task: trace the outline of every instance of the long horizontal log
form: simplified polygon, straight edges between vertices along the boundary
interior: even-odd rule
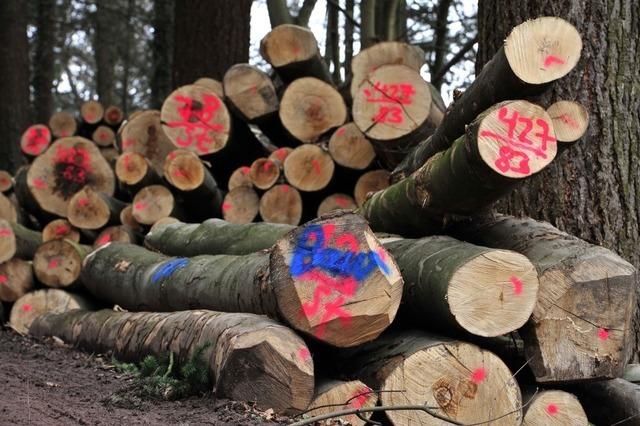
[[[391,323],[398,308],[402,291],[402,279],[393,260],[379,243],[362,218],[352,214],[336,214],[309,223],[288,233],[268,250],[242,256],[225,255],[170,258],[135,246],[123,244],[107,244],[86,257],[82,271],[82,281],[87,289],[98,298],[132,310],[178,310],[195,308],[263,314],[281,319],[298,330],[334,346],[352,346],[375,338]]]
[[[440,125],[434,134],[414,148],[396,168],[393,173],[392,180],[398,182],[420,168],[427,160],[438,152],[446,150],[460,137],[465,133],[465,126],[472,122],[477,115],[495,103],[540,94],[550,87],[550,83],[564,76],[574,68],[580,57],[582,43],[579,33],[571,24],[558,17],[541,17],[516,26],[506,39],[504,45],[484,67],[471,85],[448,109]]]
[[[304,341],[287,328],[269,319],[251,314],[223,313],[207,311],[187,311],[172,313],[129,313],[106,310],[95,312],[78,310],[62,314],[49,314],[39,317],[30,328],[30,334],[37,336],[57,336],[67,342],[93,352],[113,351],[116,358],[126,361],[141,361],[145,356],[151,354],[161,358],[172,352],[179,367],[192,358],[197,350],[205,347],[202,353],[217,396],[243,401],[255,401],[258,407],[264,410],[271,408],[278,413],[293,414],[305,409],[312,397],[314,380],[313,363]]]

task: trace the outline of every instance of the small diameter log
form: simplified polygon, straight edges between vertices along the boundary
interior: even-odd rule
[[[69,343],[89,351],[103,353],[111,350],[120,361],[139,362],[149,353],[161,358],[173,352],[178,369],[206,345],[202,352],[216,395],[240,401],[254,401],[261,410],[272,409],[278,413],[291,415],[305,409],[312,397],[314,380],[313,363],[306,344],[289,329],[272,320],[257,315],[206,311],[188,311],[172,313],[152,313],[148,312],[133,313],[104,310],[96,312],[78,311],[61,314],[49,314],[37,319],[30,328],[30,333],[36,337],[57,336]]]
[[[524,426],[563,426],[567,425],[584,426],[588,426],[589,422],[583,408],[578,399],[572,394],[567,392],[556,390],[544,390],[537,393],[525,408],[524,418],[522,424]],[[531,397],[526,391],[522,401],[528,401]]]
[[[379,244],[363,219],[354,214],[344,214],[313,221],[289,233],[268,250],[242,256],[225,255],[171,258],[132,245],[108,244],[87,256],[82,272],[83,283],[94,296],[131,310],[144,309],[165,311],[195,308],[256,313],[282,319],[298,330],[334,346],[353,346],[375,338],[392,322],[400,301],[402,280],[393,260]]]
[[[358,207],[354,199],[348,195],[340,193],[330,195],[323,200],[320,204],[317,211],[317,216],[319,217],[327,213],[337,210],[354,210]]]
[[[528,257],[537,269],[540,282],[538,301],[529,324],[519,332],[525,342],[525,355],[538,382],[545,383],[611,378],[620,376],[632,350],[632,319],[635,312],[635,268],[612,252],[602,247],[595,246],[560,231],[549,224],[526,218],[520,219],[508,216],[479,217],[467,223],[459,223],[451,229],[451,233],[461,239],[485,246],[516,251]]]
[[[640,414],[640,385],[626,381],[627,380],[617,378],[612,380],[600,381],[590,383],[586,383],[574,389],[582,404],[590,421],[598,425],[629,425],[635,426],[639,424]]]
[[[378,395],[374,391],[359,380],[344,381],[324,379],[317,382],[313,399],[305,412],[306,415],[311,417],[331,413],[348,409],[361,408],[370,408],[376,406],[378,399]],[[354,426],[364,426],[365,422],[354,414],[340,417],[345,422]],[[372,413],[363,413],[362,417],[369,419]]]
[[[505,41],[504,45],[485,66],[475,80],[449,108],[442,122],[433,135],[415,148],[393,172],[393,181],[396,182],[408,176],[418,169],[433,155],[448,148],[465,133],[465,126],[472,122],[477,115],[494,104],[509,99],[515,99],[540,94],[550,87],[550,83],[564,76],[574,68],[580,57],[582,43],[579,33],[571,24],[558,17],[543,17],[527,21],[515,27]]]
[[[127,204],[103,193],[94,190],[90,187],[86,186],[79,191],[70,199],[67,210],[67,218],[72,225],[80,229],[95,230],[100,229],[109,224],[114,224],[119,222],[120,218],[120,213]]]
[[[49,146],[52,140],[51,132],[47,126],[43,124],[36,124],[28,127],[22,135],[20,141],[21,151],[29,157],[35,157],[43,153]]]
[[[227,193],[222,204],[222,214],[225,221],[236,224],[243,224],[253,222],[259,212],[260,198],[253,188],[241,186],[232,190]]]
[[[113,105],[109,105],[106,109],[104,113],[104,122],[108,125],[114,128],[118,127],[124,119],[124,114],[121,108]]]
[[[13,189],[13,179],[10,173],[4,170],[0,170],[0,193],[5,193],[5,194],[9,192]]]
[[[133,205],[128,205],[121,211],[120,216],[120,223],[138,233],[142,233],[145,231],[145,227],[137,221],[133,215]]]
[[[53,114],[50,119],[48,125],[54,138],[63,138],[72,136],[76,134],[77,128],[77,123],[74,117],[71,113],[64,111],[60,111]]]
[[[383,190],[389,187],[389,179],[390,173],[386,170],[380,169],[378,170],[374,170],[364,173],[357,181],[354,190],[354,196],[358,206],[362,206],[367,199],[377,191]]]
[[[15,257],[21,258],[29,260],[33,258],[34,254],[39,246],[42,242],[42,233],[31,230],[19,224],[0,219],[0,263]]]
[[[253,188],[253,182],[250,175],[251,169],[249,166],[243,166],[236,169],[231,175],[228,181],[227,189],[231,191],[239,187],[244,187]]]
[[[215,79],[206,77],[202,77],[197,80],[193,83],[194,85],[201,86],[212,92],[220,98],[223,98],[225,94],[224,93],[223,86],[221,82]]]
[[[143,188],[147,186],[158,184],[162,182],[161,178],[148,160],[142,154],[135,152],[125,152],[118,157],[115,164],[115,173],[119,181],[127,192],[134,194]]]
[[[570,101],[558,101],[550,106],[547,111],[552,121],[557,140],[562,143],[558,145],[559,151],[566,149],[572,145],[571,143],[579,140],[585,133],[588,127],[589,121],[588,111],[578,102]]]
[[[132,117],[120,128],[118,141],[120,149],[123,153],[132,152],[138,153],[149,161],[158,175],[162,177],[164,161],[167,156],[175,147],[172,142],[166,134],[161,123],[161,119],[160,112],[155,110],[148,110],[140,113],[134,117]]]
[[[393,169],[413,147],[432,134],[443,118],[445,107],[437,89],[422,79],[419,72],[402,65],[384,65],[374,71],[363,81],[354,98],[352,111],[355,124],[371,141],[379,157],[389,169]]]
[[[123,225],[119,225],[117,226],[111,226],[107,227],[100,232],[94,242],[93,249],[96,249],[105,245],[111,242],[115,242],[132,244],[136,244],[137,238],[132,229]]]
[[[341,351],[335,364],[359,378],[370,387],[380,391],[380,406],[417,405],[429,406],[435,414],[466,424],[482,422],[493,425],[519,425],[522,419],[521,394],[518,384],[505,364],[494,354],[469,343],[441,338],[437,336],[415,331],[405,331],[401,333],[387,333],[378,339],[348,351]],[[440,425],[448,423],[419,410],[386,411],[387,417],[394,426],[426,425]]]
[[[303,191],[317,191],[326,187],[332,179],[335,168],[335,164],[329,153],[324,150],[320,147],[312,144],[307,144],[296,147],[287,157],[284,162],[284,174],[288,182],[294,187]]]
[[[268,158],[272,160],[276,160],[283,164],[287,157],[293,150],[293,148],[289,147],[282,147],[277,149],[270,154]]]
[[[425,62],[425,54],[421,49],[416,46],[400,42],[391,41],[387,42],[381,42],[362,50],[352,59],[351,66],[352,75],[351,86],[351,97],[355,98],[358,89],[371,73],[381,66],[393,64],[406,66],[418,73]]]
[[[307,28],[289,24],[282,24],[273,29],[261,40],[260,53],[265,60],[273,66],[281,80],[286,84],[303,77],[314,77],[328,83],[333,84],[331,76],[324,60],[320,55],[317,41],[313,33]]]
[[[34,285],[33,275],[33,271],[31,263],[25,260],[14,258],[0,264],[0,302],[14,302],[32,290]]]
[[[91,251],[91,247],[82,245],[66,240],[61,240],[51,240],[42,244],[36,252],[33,261],[33,267],[35,275],[40,282],[48,287],[59,288],[71,288],[78,285],[84,257]]]
[[[66,239],[78,243],[80,240],[80,233],[67,219],[57,219],[48,223],[42,230],[42,241],[45,242],[56,239]]]
[[[132,203],[133,207],[132,215],[137,223],[144,225],[151,225],[161,218],[174,215],[182,216],[179,211],[180,210],[174,197],[169,189],[161,185],[151,185],[140,190],[135,196]]]
[[[360,170],[366,169],[372,162],[375,157],[375,152],[371,143],[354,123],[347,123],[336,130],[331,137],[328,144],[328,151],[336,163],[344,167]]]
[[[102,121],[104,114],[104,108],[100,102],[95,101],[91,100],[83,103],[80,109],[80,114],[81,118],[85,123],[94,125]]]
[[[318,141],[322,135],[346,122],[347,116],[347,108],[341,95],[333,86],[315,78],[307,77],[293,81],[286,89],[282,97],[279,113],[280,118],[285,129],[295,138],[304,143],[309,143]]]
[[[446,224],[452,218],[475,214],[510,192],[521,181],[545,168],[555,157],[557,150],[554,130],[549,117],[544,109],[526,101],[509,101],[496,105],[481,114],[467,127],[466,135],[461,137],[448,149],[432,157],[417,171],[409,177],[375,194],[364,203],[360,210],[376,232],[385,232],[409,236],[440,233]]]
[[[105,125],[100,125],[92,132],[91,138],[98,146],[103,147],[110,147],[114,144],[115,138],[115,133],[113,129]]]
[[[280,177],[281,164],[276,160],[265,158],[259,158],[253,162],[250,168],[250,177],[254,186],[259,189],[266,190],[272,187],[277,182]]]
[[[391,238],[382,241],[400,267],[405,282],[403,310],[414,326],[421,327],[437,326],[442,331],[456,332],[462,330],[482,337],[495,337],[517,330],[525,324],[531,315],[537,300],[539,283],[537,273],[531,262],[523,255],[512,251],[491,249],[474,245],[443,236],[435,236],[416,240]]]
[[[172,92],[162,105],[161,114],[162,125],[166,134],[176,147],[192,151],[201,156],[217,152],[223,149],[227,144],[231,126],[231,118],[226,107],[220,98],[212,91],[202,86],[192,85],[185,85]]]
[[[4,194],[0,193],[0,219],[6,220],[10,222],[17,222],[19,218],[18,210],[16,208],[9,198],[7,198]]]
[[[26,294],[17,300],[12,307],[10,314],[9,324],[16,332],[23,334],[27,334],[33,321],[41,315],[48,313],[60,313],[78,309],[86,309],[91,307],[90,302],[81,296],[57,289],[46,289],[42,290],[37,290]]]
[[[282,224],[297,225],[299,224],[302,216],[303,206],[302,198],[299,191],[295,188],[286,184],[281,184],[273,187],[263,194],[260,200],[259,211],[261,218],[266,222]]]

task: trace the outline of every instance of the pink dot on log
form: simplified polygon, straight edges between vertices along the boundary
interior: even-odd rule
[[[368,395],[371,393],[371,389],[367,388],[361,388],[350,397],[351,401],[349,405],[350,405],[355,408],[359,408],[363,407],[367,400]]]
[[[283,162],[287,155],[287,153],[286,149],[282,148],[281,148],[276,151],[276,156]]]
[[[23,312],[28,312],[32,311],[32,306],[28,304],[23,304],[21,308]]]
[[[78,203],[79,205],[84,207],[88,205],[89,205],[89,199],[85,197],[83,197],[78,199]]]
[[[250,173],[250,168],[246,166],[243,166],[241,169],[241,173],[246,175]]]
[[[111,241],[111,237],[109,234],[105,234],[98,240],[98,244],[101,245],[103,245],[108,243]]]
[[[265,171],[266,172],[270,170],[272,166],[272,163],[268,162],[264,162],[262,168],[263,166],[263,171]]]
[[[5,284],[9,281],[8,280],[7,276],[3,275],[0,275],[0,284]]]
[[[33,181],[34,186],[38,189],[43,189],[47,187],[47,185],[45,181],[41,178],[35,178]]]
[[[553,416],[557,414],[559,411],[558,406],[555,404],[551,403],[547,405],[546,410],[548,414]]]
[[[138,202],[137,201],[134,205],[134,209],[137,210],[143,210],[147,207],[147,203],[142,201]]]
[[[125,139],[122,144],[123,148],[129,148],[135,145],[135,140],[133,139]],[[171,154],[170,152],[169,157]]]
[[[321,173],[321,166],[318,160],[316,159],[312,159],[311,162],[313,168],[316,173],[319,174]]]
[[[308,348],[304,347],[303,347],[298,350],[298,355],[303,361],[307,361],[310,357],[310,352]]]
[[[339,136],[343,135],[346,131],[347,130],[343,127],[339,129],[338,129],[336,133]]]
[[[257,92],[257,86],[253,85],[255,86],[251,86],[250,88],[250,91],[251,93],[256,94]]]
[[[608,339],[609,337],[609,330],[608,330],[605,328],[599,328],[598,333],[598,338],[602,341],[604,341]]]
[[[335,200],[336,204],[341,207],[345,207],[349,204],[348,200],[343,197],[336,197]]]
[[[5,228],[1,228],[0,231],[0,237],[9,237],[13,235],[13,233],[11,229]]]
[[[509,279],[514,288],[514,291],[515,295],[519,295],[522,293],[523,285],[522,281],[515,276],[511,276],[510,279]]]
[[[63,225],[58,225],[55,229],[54,231],[57,236],[61,236],[64,235],[69,232],[69,228],[67,226]]]
[[[4,185],[8,184],[9,182],[10,181],[6,178],[2,178],[1,180],[0,178],[0,183]]]
[[[544,62],[544,66],[545,68],[555,64],[564,64],[565,62],[563,59],[557,56],[552,55],[549,55],[545,58]]]
[[[222,205],[222,209],[223,211],[227,211],[232,208],[232,205],[229,203],[223,203]]]
[[[48,269],[53,269],[58,267],[59,266],[59,262],[57,258],[54,258],[50,260],[48,264]]]
[[[479,367],[474,370],[471,377],[471,381],[476,384],[480,384],[481,383],[485,380],[486,376],[486,371],[483,367]]]
[[[287,192],[289,191],[289,186],[287,185],[282,185],[281,187],[281,191],[286,193]]]

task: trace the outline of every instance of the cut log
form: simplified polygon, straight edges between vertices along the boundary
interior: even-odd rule
[[[286,84],[303,77],[314,77],[328,83],[333,84],[331,76],[324,60],[320,55],[317,42],[313,33],[307,28],[289,24],[282,24],[273,29],[261,40],[260,53],[265,60],[273,66],[281,80]]]
[[[103,192],[108,195],[113,195],[115,188],[115,177],[111,168],[93,142],[80,137],[61,138],[53,143],[47,151],[35,159],[25,175],[21,174],[16,176],[16,193],[21,204],[36,216],[42,211],[46,214],[66,217],[68,204],[72,196],[85,186],[89,186],[96,191]],[[31,202],[36,202],[36,206],[30,206]],[[18,185],[18,181],[27,180]]]
[[[260,203],[260,199],[255,190],[250,187],[241,186],[232,190],[227,193],[222,204],[222,214],[225,221],[236,224],[243,224],[253,222],[259,212]]]
[[[70,223],[77,228],[89,230],[98,230],[110,224],[117,224],[120,220],[120,213],[127,204],[119,200],[100,192],[95,191],[90,186],[85,186],[70,199],[67,210],[67,217]]]
[[[242,256],[227,255],[171,258],[131,245],[109,243],[86,257],[81,278],[86,288],[99,299],[133,310],[145,309],[165,311],[196,308],[264,314],[274,318],[281,318],[298,330],[334,346],[353,346],[375,338],[392,322],[399,304],[402,291],[402,280],[394,261],[379,244],[362,218],[352,214],[342,214],[313,221],[289,233],[268,250]]]
[[[351,66],[352,77],[351,84],[351,97],[355,98],[358,89],[371,73],[381,66],[393,64],[406,66],[418,72],[425,63],[425,52],[416,46],[400,42],[390,41],[388,42],[381,42],[362,50],[352,59]]]
[[[162,177],[164,161],[167,156],[175,147],[172,142],[165,133],[161,121],[160,112],[155,110],[148,110],[140,113],[136,116],[131,118],[120,128],[118,141],[120,149],[123,153],[130,152],[134,152],[139,154],[148,159],[151,164],[158,175]]]
[[[297,225],[299,224],[302,216],[303,204],[302,198],[298,190],[291,186],[286,184],[281,184],[273,187],[263,194],[260,200],[259,211],[261,218],[266,222],[282,224]]]
[[[261,410],[271,409],[280,414],[294,414],[306,408],[313,394],[314,375],[313,362],[308,355],[309,351],[303,340],[289,329],[269,319],[257,315],[203,311],[188,311],[172,313],[130,313],[104,310],[96,312],[78,311],[63,314],[48,314],[37,319],[30,328],[30,334],[40,337],[47,336],[58,336],[66,342],[92,352],[102,353],[112,351],[119,360],[138,363],[148,354],[162,357],[174,352],[178,368],[184,364],[206,345],[202,352],[216,395],[240,401],[254,401]]]
[[[145,231],[145,227],[137,221],[133,215],[133,205],[129,205],[123,209],[120,214],[120,223],[138,233],[142,233]]]
[[[53,114],[50,119],[48,125],[54,138],[62,138],[69,137],[75,135],[77,129],[77,125],[76,121],[74,117],[71,113],[64,111],[60,111]]]
[[[585,384],[575,388],[575,391],[579,398],[590,421],[598,425],[624,425],[635,426],[639,424],[640,414],[640,385],[618,378],[611,380],[601,381]]]
[[[380,169],[378,170],[374,170],[364,173],[357,181],[354,190],[354,196],[358,206],[362,206],[366,200],[372,196],[375,192],[389,188],[389,181],[390,173],[386,170]]]
[[[113,128],[117,128],[121,123],[124,119],[124,114],[121,108],[114,105],[111,105],[106,108],[104,115],[104,122]]]
[[[296,139],[304,143],[310,143],[318,141],[325,133],[345,123],[347,116],[347,110],[343,99],[338,91],[333,86],[314,78],[309,77],[296,80],[287,87],[282,98],[279,113],[280,118],[285,129]]]
[[[335,164],[329,153],[324,150],[319,146],[311,144],[305,144],[294,149],[286,158],[284,164],[284,174],[288,182],[294,187],[303,191],[317,191],[326,187],[332,179],[335,168]]]
[[[360,170],[366,169],[372,162],[375,157],[375,152],[371,143],[354,123],[347,123],[336,130],[331,137],[328,144],[328,149],[330,154],[336,163],[344,167]]]
[[[353,118],[356,125],[371,141],[379,157],[389,169],[393,169],[413,147],[432,134],[443,118],[445,106],[436,88],[423,80],[418,71],[402,65],[384,65],[371,72],[358,89],[353,102]]]
[[[0,219],[6,220],[10,222],[17,222],[19,218],[18,211],[13,203],[4,194],[0,193]]]
[[[421,167],[427,160],[438,152],[446,150],[460,137],[465,134],[465,126],[472,122],[477,115],[494,104],[509,99],[515,99],[540,94],[550,87],[550,83],[562,77],[574,68],[580,57],[582,43],[579,33],[572,25],[560,18],[554,17],[543,17],[527,21],[515,27],[505,41],[504,45],[484,67],[472,84],[448,109],[446,115],[434,134],[411,151],[393,172],[392,180],[396,182],[410,175]]]
[[[0,302],[14,302],[32,290],[34,285],[33,272],[31,263],[25,260],[16,258],[0,263]]]
[[[421,168],[409,177],[375,194],[364,203],[360,210],[375,231],[411,236],[440,233],[447,222],[453,218],[475,214],[510,192],[519,182],[543,169],[555,158],[557,146],[551,121],[545,110],[527,101],[509,101],[496,105],[479,115],[467,128],[466,135],[459,138],[449,149],[431,157]]]
[[[377,340],[347,351],[341,351],[334,364],[356,376],[370,387],[380,391],[380,404],[384,406],[415,405],[428,406],[436,414],[465,424],[483,422],[493,425],[519,425],[522,419],[521,396],[518,384],[505,364],[495,355],[474,345],[460,341],[447,339],[416,331],[406,331],[401,333],[387,333]],[[386,416],[394,426],[428,425],[440,425],[448,423],[419,410],[386,411]]]
[[[266,190],[272,187],[277,182],[280,177],[281,164],[276,160],[265,158],[259,158],[253,162],[250,168],[250,177],[253,185],[259,189]]]
[[[34,231],[14,222],[10,222],[0,218],[0,263],[7,261],[12,258],[16,257],[29,260],[33,258],[35,252],[42,242],[42,233]]]
[[[569,148],[572,144],[569,142],[576,142],[585,134],[589,123],[589,118],[587,110],[580,104],[574,101],[558,101],[550,106],[547,111],[552,121],[557,140],[564,143],[558,144],[559,151]]]
[[[161,111],[161,117],[163,128],[166,134],[176,147],[190,150],[201,156],[217,152],[223,149],[227,144],[231,126],[231,119],[226,107],[220,98],[212,91],[202,86],[188,85],[179,88],[170,94],[163,104]]]
[[[115,169],[115,173],[119,181],[127,192],[134,194],[143,188],[147,186],[158,184],[163,181],[151,164],[142,154],[135,152],[125,152],[116,159]]]
[[[71,288],[78,285],[83,260],[87,254],[91,251],[91,247],[82,245],[66,240],[51,240],[42,244],[35,253],[33,261],[33,267],[35,275],[40,282],[48,287],[59,288]]]
[[[342,209],[347,210],[354,210],[358,207],[354,199],[348,195],[340,193],[336,193],[338,194],[333,194],[325,198],[320,204],[317,211],[317,216],[319,217],[325,214],[333,211]]]
[[[324,379],[319,381],[316,385],[314,396],[308,408],[305,412],[307,416],[315,416],[332,413],[338,411],[356,408],[370,408],[375,406],[378,400],[378,396],[374,391],[359,380],[344,381]],[[365,422],[354,414],[340,417],[345,422],[354,426],[364,426]],[[372,413],[363,413],[362,417],[369,419]]]
[[[115,138],[115,132],[109,126],[103,125],[98,125],[92,134],[91,138],[98,146],[103,147],[110,147],[114,144]]]
[[[223,79],[224,91],[226,98],[245,121],[252,123],[263,121],[269,116],[277,115],[279,107],[279,102],[274,84],[269,76],[258,68],[248,64],[236,64],[230,68],[225,74]]]
[[[533,392],[524,392],[523,401],[528,401],[531,397],[533,398],[525,408],[522,426],[563,426],[567,425],[584,426],[588,426],[589,423],[584,410],[578,399],[570,393],[557,390],[546,390],[538,392],[535,396],[531,396]]]
[[[170,217],[165,217],[160,219],[157,221],[150,227],[149,232],[151,232],[158,228],[162,228],[168,225],[176,223],[182,223],[176,218],[171,217],[169,216]],[[211,220],[221,220],[219,219],[208,219]]]
[[[202,77],[197,80],[192,84],[196,85],[201,86],[212,92],[217,96],[222,99],[224,97],[224,93],[223,86],[221,82],[215,79],[206,77]]]
[[[23,334],[27,334],[33,321],[41,315],[47,313],[58,313],[65,312],[76,309],[86,309],[91,307],[91,303],[81,296],[57,289],[45,289],[28,293],[17,300],[11,308],[9,324],[17,332]]]
[[[43,153],[49,146],[52,140],[51,132],[47,126],[43,124],[36,124],[28,127],[22,135],[21,137],[20,144],[22,152],[29,157],[35,157]]]
[[[277,149],[270,154],[268,158],[272,160],[276,160],[283,164],[287,157],[293,150],[293,148],[289,147],[282,147]]]
[[[415,240],[394,238],[381,240],[399,265],[405,282],[403,302],[403,312],[415,327],[435,327],[442,331],[453,333],[463,330],[482,337],[495,337],[517,330],[525,324],[533,311],[538,295],[538,277],[534,266],[524,255],[512,251],[491,249],[474,245],[443,236],[436,236]]]
[[[80,110],[80,115],[83,122],[94,125],[98,123],[103,120],[104,114],[104,108],[101,103],[93,100],[82,103]]]
[[[13,179],[10,173],[4,170],[0,170],[0,193],[4,193],[5,194],[9,192],[13,189]]]
[[[631,265],[607,249],[593,245],[564,233],[548,224],[525,218],[521,219],[507,216],[477,218],[467,223],[460,223],[451,229],[452,234],[459,238],[489,247],[513,250],[527,256],[537,269],[540,281],[539,297],[530,324],[520,332],[525,344],[525,355],[538,382],[546,383],[611,378],[620,376],[632,351],[633,343],[630,335],[633,331],[632,319],[636,311],[635,281],[636,273]]]
[[[103,246],[108,243],[113,242],[136,244],[138,239],[132,229],[123,225],[116,226],[111,226],[107,227],[100,232],[94,242],[93,249],[96,249]]]
[[[57,219],[48,223],[42,230],[42,241],[45,242],[56,239],[66,239],[78,243],[80,240],[80,232],[74,227],[73,227],[69,221],[65,219]]]
[[[250,175],[251,169],[249,166],[243,166],[236,169],[231,175],[227,185],[229,192],[239,187],[246,187],[253,188],[253,183]]]
[[[109,146],[105,147],[99,147],[99,150],[101,154],[105,159],[108,163],[112,169],[115,169],[115,164],[120,154],[117,149],[113,146]]]
[[[133,208],[132,214],[136,222],[143,225],[151,225],[161,218],[174,215],[183,216],[172,193],[165,187],[161,185],[153,185],[144,188],[138,192],[135,196],[132,204]]]

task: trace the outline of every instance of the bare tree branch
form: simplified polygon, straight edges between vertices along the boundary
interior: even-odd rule
[[[340,6],[339,3],[334,0],[328,0],[326,1],[335,7],[342,13],[343,13],[346,18],[355,26],[359,28],[360,28],[361,24],[353,18],[353,15]]]
[[[441,81],[442,79],[450,69],[452,67],[461,61],[469,50],[471,50],[477,41],[477,36],[476,36],[463,45],[461,49],[445,64],[436,72],[434,73],[432,78],[430,82],[438,87],[436,83]]]
[[[304,0],[304,1],[295,20],[297,25],[308,26],[309,20],[317,1],[318,0]]]

